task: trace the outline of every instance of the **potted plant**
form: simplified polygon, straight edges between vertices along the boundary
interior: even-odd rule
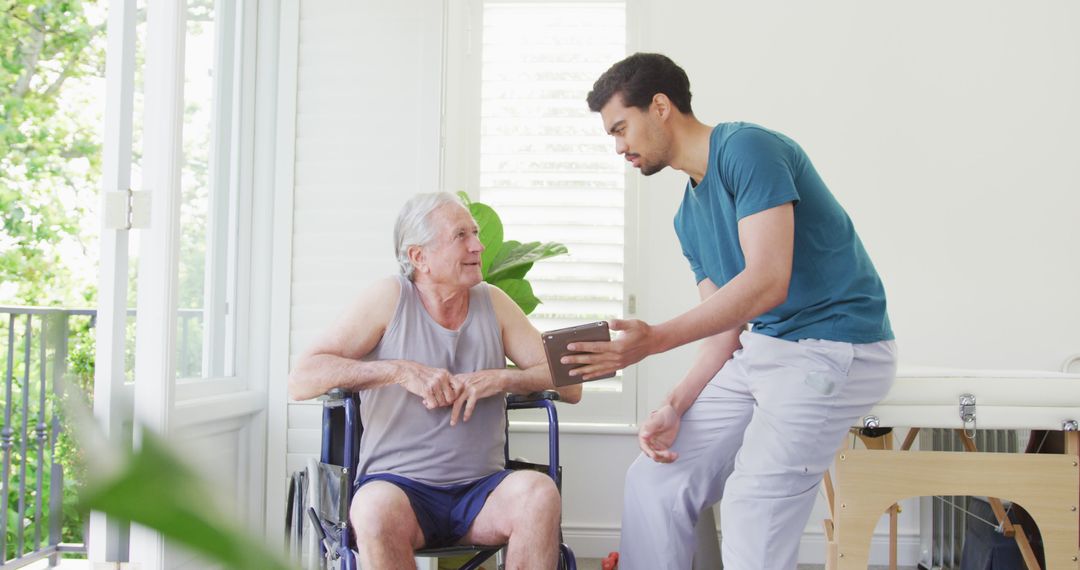
[[[460,191],[458,195],[477,223],[479,230],[479,239],[485,248],[481,260],[482,273],[484,280],[490,284],[503,290],[527,315],[533,312],[541,301],[534,295],[531,284],[524,277],[535,262],[552,257],[569,253],[566,246],[555,242],[531,242],[523,243],[513,240],[504,241],[503,224],[493,208],[484,203],[472,201],[465,191]]]

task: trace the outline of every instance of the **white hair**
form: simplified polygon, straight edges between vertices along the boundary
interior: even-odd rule
[[[436,229],[432,227],[430,216],[432,212],[445,205],[450,204],[462,205],[458,198],[448,192],[436,192],[417,195],[409,199],[401,209],[394,226],[394,238],[395,252],[400,271],[407,278],[413,280],[414,268],[409,257],[409,247],[414,246],[426,246],[435,238]]]

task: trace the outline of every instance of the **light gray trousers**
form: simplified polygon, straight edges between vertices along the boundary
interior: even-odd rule
[[[695,546],[694,527],[702,510],[721,500],[722,557],[725,570],[791,570],[796,568],[799,544],[822,478],[848,429],[890,390],[895,374],[896,353],[893,341],[859,344],[819,340],[787,341],[745,331],[741,336],[742,347],[722,368],[683,416],[673,449],[680,455],[672,464],[657,464],[642,454],[627,470],[619,560],[621,570],[689,569]]]

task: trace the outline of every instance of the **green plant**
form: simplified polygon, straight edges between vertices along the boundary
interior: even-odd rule
[[[240,570],[290,570],[289,565],[261,541],[241,529],[215,509],[212,502],[206,500],[209,495],[204,481],[178,458],[177,454],[151,432],[143,431],[141,449],[127,455],[122,468],[110,476],[89,484],[81,496],[83,508],[97,510],[156,530],[165,537],[231,569]]]
[[[528,315],[542,302],[534,295],[531,284],[524,277],[535,262],[568,253],[566,246],[555,242],[531,242],[523,243],[512,240],[504,241],[502,221],[492,207],[484,203],[472,201],[464,191],[457,194],[469,210],[479,228],[479,238],[485,249],[482,255],[481,264],[483,277],[485,281],[502,290]]]

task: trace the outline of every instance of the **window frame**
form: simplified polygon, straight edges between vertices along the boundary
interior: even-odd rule
[[[255,256],[268,254],[257,247],[252,235],[254,202],[255,144],[255,78],[258,5],[250,0],[215,0],[215,77],[211,115],[216,124],[211,135],[209,183],[229,188],[223,192],[211,192],[208,212],[204,299],[203,367],[207,371],[211,359],[222,361],[226,374],[174,378],[177,402],[240,392],[254,388],[259,383],[251,376],[253,351],[249,341],[253,339],[251,325],[251,270]]]

